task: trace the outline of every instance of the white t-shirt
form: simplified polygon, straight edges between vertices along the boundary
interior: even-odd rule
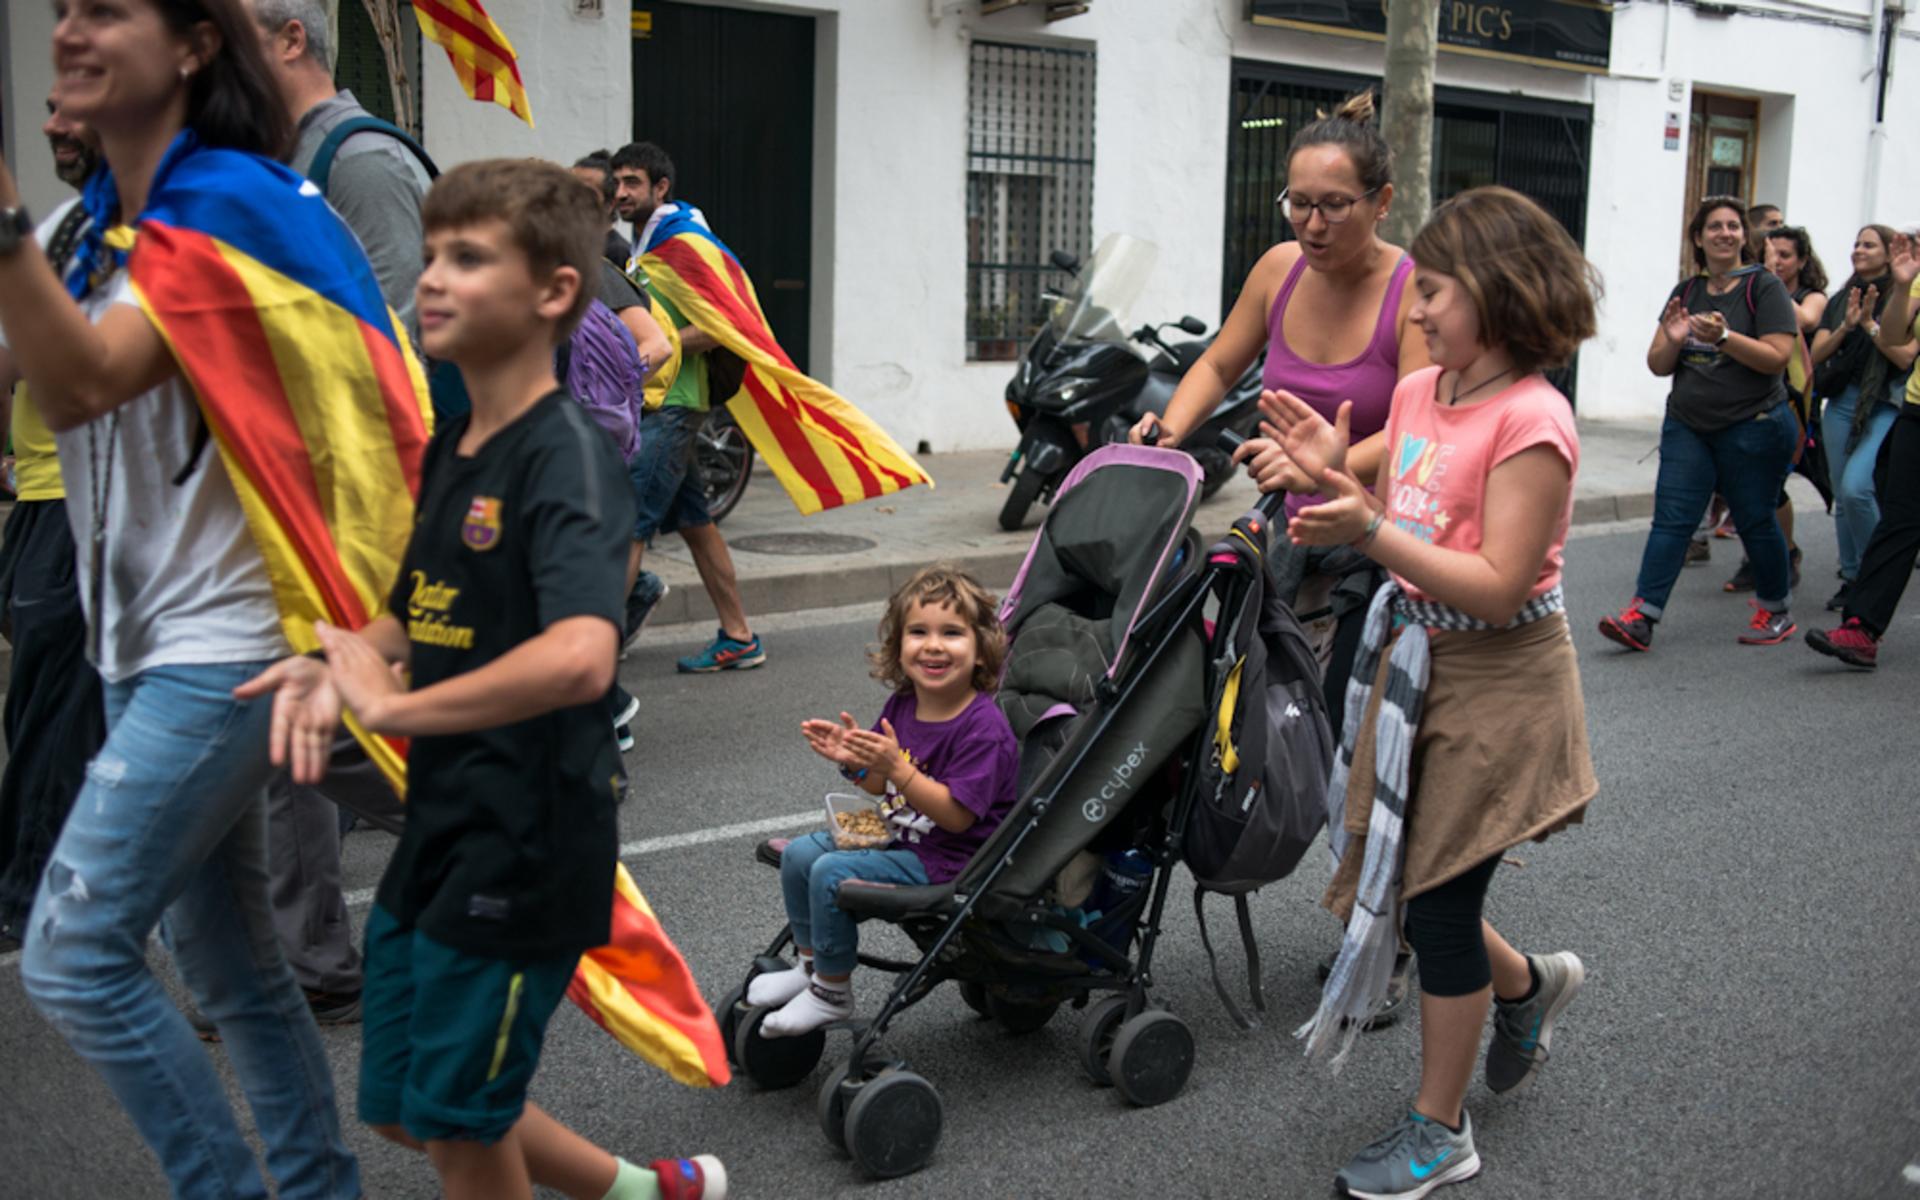
[[[78,586],[90,627],[100,629],[97,668],[106,681],[116,683],[155,667],[268,660],[288,654],[271,583],[217,446],[210,437],[191,473],[177,487],[172,480],[190,459],[200,421],[198,404],[183,377],[177,375],[93,422],[55,435],[67,493],[66,508],[75,539]],[[96,324],[112,304],[138,305],[123,268],[79,305]],[[94,612],[92,535],[94,507],[105,483],[105,577],[99,592],[101,612]],[[69,206],[62,205],[36,231],[44,246]]]

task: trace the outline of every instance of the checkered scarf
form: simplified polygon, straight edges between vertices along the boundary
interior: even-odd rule
[[[1400,941],[1404,818],[1409,789],[1413,745],[1424,707],[1430,672],[1430,629],[1469,631],[1497,628],[1449,606],[1411,597],[1391,578],[1375,594],[1366,616],[1361,642],[1347,686],[1344,729],[1329,783],[1329,832],[1334,868],[1343,861],[1352,839],[1345,822],[1347,788],[1356,747],[1390,630],[1396,619],[1407,625],[1389,656],[1385,686],[1375,723],[1375,784],[1355,904],[1316,1014],[1296,1031],[1310,1057],[1332,1052],[1336,1071],[1365,1023],[1384,1006]],[[1505,628],[1517,628],[1564,610],[1564,592],[1557,586],[1527,603]]]

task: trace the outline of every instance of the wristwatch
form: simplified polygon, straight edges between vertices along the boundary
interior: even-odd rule
[[[1730,335],[1730,329],[1723,325],[1720,336],[1714,344],[1716,347],[1724,344]]]
[[[34,229],[34,222],[24,204],[0,209],[0,257],[7,257],[16,252],[22,244],[32,236]]]

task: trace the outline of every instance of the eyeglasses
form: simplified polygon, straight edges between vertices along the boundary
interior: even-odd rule
[[[1328,197],[1317,202],[1307,200],[1291,194],[1290,190],[1283,190],[1276,199],[1276,204],[1283,207],[1289,220],[1298,225],[1304,225],[1316,209],[1328,226],[1336,226],[1345,222],[1349,217],[1355,204],[1373,195],[1380,190],[1377,186],[1354,198],[1339,196]]]

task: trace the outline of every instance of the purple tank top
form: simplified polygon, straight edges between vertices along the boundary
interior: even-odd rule
[[[1297,396],[1330,422],[1334,419],[1341,401],[1352,400],[1350,436],[1356,442],[1385,428],[1398,378],[1397,318],[1406,279],[1415,267],[1410,256],[1402,255],[1392,275],[1370,340],[1359,356],[1342,364],[1323,364],[1306,361],[1290,350],[1283,329],[1285,311],[1307,262],[1303,254],[1294,265],[1273,304],[1268,320],[1269,344],[1262,379],[1263,389],[1284,389]],[[1290,496],[1286,510],[1290,515],[1315,502],[1316,497]]]

